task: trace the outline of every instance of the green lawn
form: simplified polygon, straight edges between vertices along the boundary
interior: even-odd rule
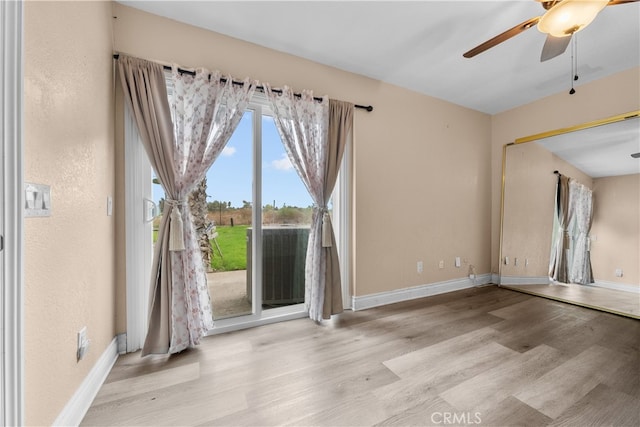
[[[247,225],[232,226],[217,226],[218,235],[217,240],[223,255],[222,260],[214,243],[212,240],[213,253],[212,262],[212,268],[216,271],[224,271],[245,270],[247,261],[246,257],[247,235]]]
[[[225,271],[246,270],[246,247],[247,225],[232,226],[217,226],[218,235],[217,240],[223,255],[222,260],[212,239],[211,243],[213,250],[213,255],[211,264],[214,271]],[[156,243],[158,231],[153,229],[153,242]]]

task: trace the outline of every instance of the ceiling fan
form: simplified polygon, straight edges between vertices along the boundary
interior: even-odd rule
[[[541,16],[531,18],[496,36],[463,54],[464,58],[471,58],[521,33],[537,24],[538,30],[547,35],[540,59],[542,63],[563,53],[569,44],[573,34],[581,30],[591,23],[596,16],[604,7],[609,6],[635,2],[640,0],[534,0],[541,3],[546,12]]]

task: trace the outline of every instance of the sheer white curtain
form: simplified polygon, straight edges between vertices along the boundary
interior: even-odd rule
[[[576,181],[571,179],[570,184],[570,207],[573,213],[575,235],[571,252],[571,262],[569,272],[569,279],[570,283],[585,284],[593,283],[593,278],[590,260],[589,233],[591,227],[593,212],[593,195],[592,190]]]
[[[172,326],[169,353],[174,353],[198,343],[200,338],[213,326],[212,311],[206,276],[187,198],[189,194],[204,177],[207,171],[222,151],[241,119],[257,84],[246,79],[243,85],[233,85],[231,76],[226,78],[226,83],[222,83],[220,73],[201,69],[196,70],[195,75],[179,72],[175,65],[172,70],[173,92],[169,100],[174,128],[175,142],[173,159],[175,174],[174,192],[167,197],[166,204],[172,205],[171,221],[182,225],[183,235],[179,234],[180,228],[173,228],[177,233],[171,232],[171,259],[173,283],[171,297],[171,316]]]
[[[266,95],[272,106],[275,122],[289,158],[312,198],[314,205],[308,245],[305,272],[305,301],[311,320],[320,321],[323,317],[323,308],[326,280],[327,257],[322,244],[331,246],[331,237],[324,239],[332,231],[327,205],[331,190],[325,195],[325,181],[324,177],[328,150],[326,149],[328,137],[329,101],[326,97],[320,102],[314,100],[313,93],[307,90],[303,91],[300,97],[296,97],[290,88],[285,87],[280,95],[273,93],[269,84],[264,84]]]

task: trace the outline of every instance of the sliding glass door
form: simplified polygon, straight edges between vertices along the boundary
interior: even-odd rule
[[[213,311],[215,333],[305,316],[305,262],[313,203],[304,185],[288,159],[266,100],[257,94],[222,153],[207,172],[206,177],[188,198],[200,245]],[[164,208],[164,191],[149,172],[141,172],[152,184],[152,200],[146,200],[140,192],[138,201],[127,201],[129,206],[144,206],[142,218],[136,220],[141,248],[149,252]],[[330,205],[341,258],[347,261],[350,210],[348,150],[336,189],[339,212]],[[146,309],[149,280],[131,280],[131,288],[128,281],[128,306]],[[135,311],[128,311],[128,331],[135,331],[136,340],[142,342],[146,328],[146,317],[135,320]],[[146,277],[150,270],[150,257],[145,254],[144,262],[135,261],[128,254],[127,263]],[[348,262],[342,261],[343,285],[346,290],[344,306],[349,308],[348,281]],[[142,188],[127,177],[127,188]],[[140,144],[136,133],[132,132],[126,137]],[[149,167],[146,159],[136,161]],[[128,236],[135,232],[129,227]]]
[[[297,311],[303,311],[304,295],[304,270],[312,207],[311,198],[288,159],[268,107],[257,102],[251,105],[222,153],[207,173],[206,183],[207,201],[207,226],[211,230],[210,260],[208,282],[215,321],[226,320],[223,324],[234,323],[230,319],[241,317],[240,322],[245,322],[247,317],[258,319],[268,315],[267,310],[298,305]]]

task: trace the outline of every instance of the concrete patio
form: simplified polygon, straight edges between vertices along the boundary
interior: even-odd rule
[[[246,270],[240,270],[236,271],[207,273],[208,285],[213,307],[213,315],[215,320],[242,315],[251,314],[251,305],[247,297],[246,274]]]

